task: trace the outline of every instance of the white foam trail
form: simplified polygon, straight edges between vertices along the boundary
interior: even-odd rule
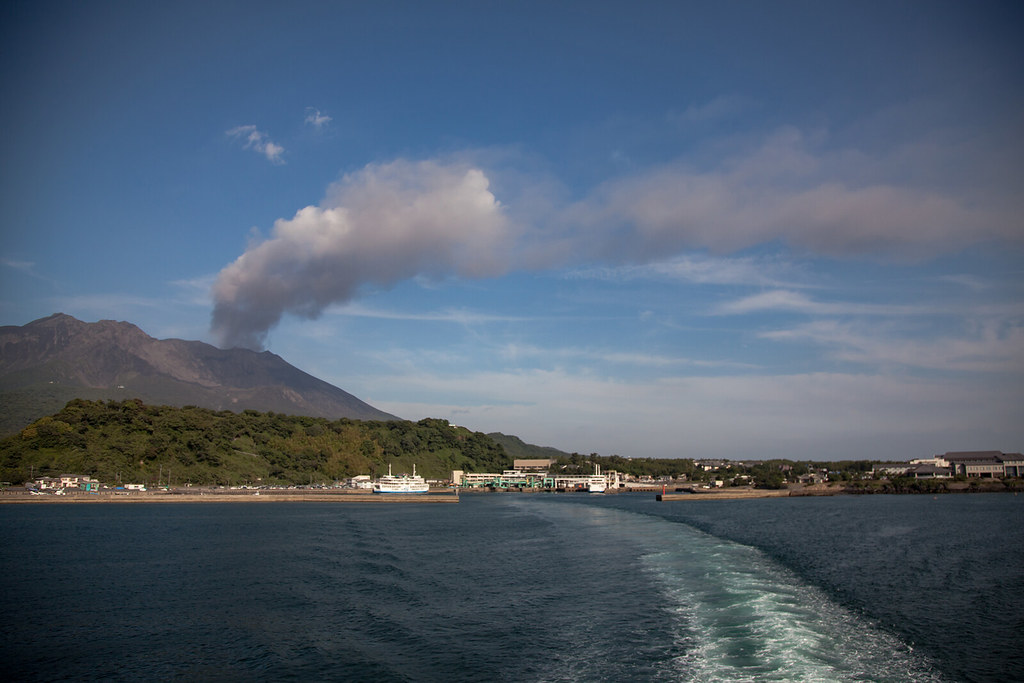
[[[548,512],[571,514],[577,522],[600,527],[600,533],[615,536],[615,542],[636,547],[641,562],[663,594],[670,613],[674,615],[677,644],[686,654],[676,660],[666,678],[693,682],[730,681],[943,681],[943,676],[896,637],[833,601],[824,593],[755,548],[714,537],[685,525],[626,511],[584,506],[554,504]]]

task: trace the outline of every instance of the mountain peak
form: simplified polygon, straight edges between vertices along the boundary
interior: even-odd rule
[[[271,352],[258,353],[242,349],[223,350],[202,342],[174,339],[156,340],[131,323],[108,320],[87,323],[61,312],[21,326],[0,327],[0,413],[20,414],[30,405],[33,412],[14,419],[24,424],[10,424],[12,415],[1,418],[0,430],[7,432],[60,409],[70,398],[138,398],[147,403],[177,406],[192,405],[236,412],[249,409],[315,417],[388,420],[399,419],[373,407],[341,389],[301,371]]]

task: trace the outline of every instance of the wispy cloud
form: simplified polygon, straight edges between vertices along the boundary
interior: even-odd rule
[[[739,315],[770,311],[782,311],[818,315],[842,315],[897,316],[920,315],[935,312],[931,309],[919,306],[884,304],[868,304],[853,302],[826,302],[816,301],[803,293],[786,290],[775,290],[759,293],[720,305],[712,312],[719,315]]]
[[[252,150],[262,155],[268,160],[276,164],[281,164],[285,163],[282,156],[285,151],[283,147],[271,141],[265,132],[261,131],[253,124],[235,127],[225,132],[228,136],[243,141],[245,149]]]
[[[549,364],[556,364],[567,361],[598,363],[605,365],[613,365],[651,368],[752,369],[757,366],[746,363],[650,353],[616,351],[590,348],[570,347],[559,347],[553,348],[519,344],[507,344],[500,349],[501,356],[509,360],[540,359]]]
[[[27,274],[35,276],[33,271],[35,264],[34,262],[13,260],[5,258],[0,258],[0,265],[9,268],[20,271]]]
[[[992,287],[992,282],[974,275],[962,274],[940,276],[939,280],[960,286],[971,290],[975,292],[979,292]]]
[[[58,283],[55,279],[39,273],[35,262],[18,260],[5,258],[0,258],[0,266],[13,270],[38,281],[44,282],[54,287],[58,287]]]
[[[521,316],[511,316],[490,314],[458,308],[452,308],[435,311],[421,312],[412,312],[377,309],[353,303],[342,306],[334,306],[326,311],[333,315],[393,320],[429,322],[447,322],[464,325],[500,322],[524,322],[537,319]]]
[[[1019,325],[988,321],[959,336],[947,334],[924,337],[900,335],[896,329],[833,321],[818,321],[788,329],[763,332],[760,336],[766,339],[791,342],[808,342],[828,348],[833,359],[876,367],[896,366],[936,370],[1018,374],[1024,372],[1024,329]]]
[[[166,306],[166,301],[160,298],[118,293],[111,294],[81,294],[70,296],[54,297],[55,309],[87,319],[105,318],[110,319],[129,319],[133,313],[137,313],[143,310],[154,310]]]
[[[307,107],[304,123],[311,126],[318,131],[322,130],[332,121],[331,117],[323,113],[318,109],[311,107]]]
[[[199,277],[172,281],[170,284],[180,292],[186,301],[192,304],[207,307],[211,305],[210,291],[212,286],[215,281],[215,275],[205,275]]]
[[[634,264],[615,266],[596,266],[573,269],[565,277],[614,281],[625,281],[638,279],[665,280],[717,285],[799,286],[795,281],[795,270],[789,262],[780,258],[764,257],[717,257],[699,254],[691,254],[645,264]]]
[[[752,107],[753,103],[745,97],[734,96],[721,96],[702,104],[692,104],[684,110],[674,112],[669,115],[669,121],[678,125],[690,125],[715,121],[737,115]]]

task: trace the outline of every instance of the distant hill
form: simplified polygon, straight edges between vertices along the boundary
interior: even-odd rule
[[[238,412],[246,409],[333,419],[398,420],[341,389],[301,371],[274,354],[243,349],[222,350],[203,342],[152,338],[130,323],[105,320],[91,324],[60,313],[24,325],[0,327],[0,435],[16,432],[40,417],[58,412],[70,399],[118,399],[137,398],[150,405],[193,406]]]
[[[568,457],[570,454],[553,447],[532,445],[524,442],[516,436],[496,432],[487,434],[491,439],[503,447],[511,459],[542,459],[546,458],[555,459],[562,457]]]
[[[446,420],[427,418],[415,423],[401,420],[375,421],[321,418],[245,411],[239,413],[195,407],[148,406],[136,399],[120,401],[71,400],[60,412],[40,418],[16,434],[0,439],[0,480],[19,483],[41,475],[52,476],[68,473],[89,475],[105,483],[190,484],[321,484],[361,474],[380,476],[393,467],[396,474],[413,470],[428,478],[447,479],[452,470],[501,471],[512,464],[501,447],[486,435],[450,425]]]

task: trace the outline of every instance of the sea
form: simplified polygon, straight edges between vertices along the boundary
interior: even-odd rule
[[[208,681],[1024,681],[1024,495],[987,494],[657,501],[655,494],[483,493],[462,495],[459,504],[313,503],[50,504],[0,506],[0,606],[3,616],[0,667],[5,680]]]

